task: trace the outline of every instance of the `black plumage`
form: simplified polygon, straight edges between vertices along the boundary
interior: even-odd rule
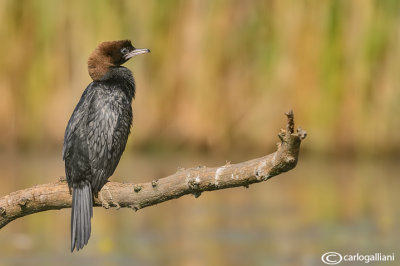
[[[63,156],[68,185],[72,192],[71,231],[71,253],[76,247],[77,251],[87,244],[91,231],[91,222],[93,202],[93,195],[97,195],[108,179],[115,171],[126,145],[132,122],[132,113],[131,102],[135,95],[135,83],[131,71],[121,65],[135,55],[149,52],[149,49],[135,49],[128,40],[122,41],[106,42],[99,45],[88,60],[89,73],[93,80],[85,90],[70,119],[67,126],[64,139]]]

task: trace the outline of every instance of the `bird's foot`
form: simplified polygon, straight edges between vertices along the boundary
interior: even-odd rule
[[[107,190],[107,191],[109,194],[111,198],[111,194],[108,189],[105,188],[99,192],[99,198],[101,202],[103,208],[108,209],[110,208],[110,206],[108,202],[104,199],[103,194],[105,191],[103,190]]]
[[[116,202],[113,201],[113,198],[111,193],[107,187],[105,185],[102,190],[99,193],[99,200],[101,201],[102,205],[105,209],[109,209],[111,207],[109,203],[110,202],[118,209],[120,209],[120,205]],[[104,195],[104,197],[103,197],[103,193],[107,193],[107,196]],[[108,199],[105,199],[106,198]]]

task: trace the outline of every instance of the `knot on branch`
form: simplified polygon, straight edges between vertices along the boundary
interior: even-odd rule
[[[197,198],[201,195],[200,186],[200,181],[201,181],[199,176],[197,176],[194,178],[189,179],[187,184],[188,184],[189,189],[191,190],[193,195]]]
[[[297,132],[297,136],[302,140],[304,140],[306,138],[307,134],[306,130],[305,132],[301,127],[298,127]]]
[[[18,205],[22,208],[26,207],[27,203],[31,200],[27,199],[29,198],[23,197],[18,200]]]
[[[138,184],[135,184],[134,186],[134,190],[137,194],[142,188],[142,185]]]
[[[5,216],[6,214],[6,209],[2,207],[0,207],[0,216]]]

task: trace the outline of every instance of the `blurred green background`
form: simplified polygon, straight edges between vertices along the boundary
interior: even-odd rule
[[[61,155],[63,136],[67,122],[82,92],[90,82],[86,62],[91,51],[103,40],[131,39],[135,47],[151,48],[152,54],[135,58],[126,64],[134,73],[137,85],[133,129],[126,151],[111,181],[143,182],[172,173],[179,167],[212,166],[223,165],[227,159],[233,163],[261,156],[274,151],[278,130],[286,125],[283,113],[293,108],[297,125],[301,125],[310,135],[303,143],[298,166],[292,171],[249,189],[239,188],[204,194],[198,199],[189,196],[138,211],[96,209],[92,222],[94,227],[89,244],[83,251],[70,255],[69,250],[69,210],[45,212],[17,220],[0,230],[0,265],[68,265],[72,263],[94,265],[321,265],[320,256],[327,251],[367,254],[378,252],[400,255],[400,210],[398,204],[400,161],[400,0],[315,1],[199,1],[156,1],[0,0],[0,195],[40,183],[48,182],[65,175]]]

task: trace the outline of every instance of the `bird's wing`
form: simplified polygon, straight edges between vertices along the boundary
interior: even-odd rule
[[[80,99],[72,114],[67,126],[64,137],[64,141],[63,148],[62,152],[63,160],[68,156],[68,152],[72,144],[71,142],[71,138],[73,134],[81,124],[85,121],[87,117],[86,116],[87,110],[89,106],[88,102],[89,103],[94,94],[94,90],[92,89],[93,85],[93,83],[91,83],[85,90]]]
[[[87,122],[88,130],[87,140],[89,152],[89,159],[92,171],[92,185],[93,193],[97,193],[107,181],[114,171],[124,150],[127,138],[129,133],[130,123],[126,124],[124,120],[127,110],[120,104],[123,100],[120,94],[111,92],[111,94],[103,95],[104,91],[98,90],[93,98],[89,107],[89,114]]]

